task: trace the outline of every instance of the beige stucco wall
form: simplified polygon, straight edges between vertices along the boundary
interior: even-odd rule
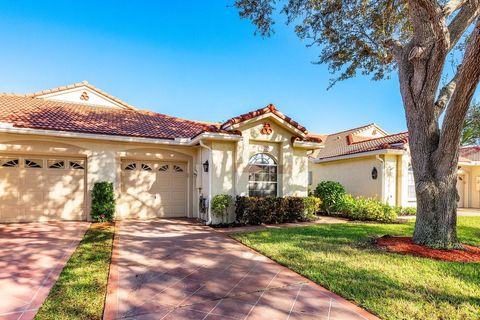
[[[286,129],[285,125],[272,118],[267,118],[249,123],[239,129],[242,133],[242,140],[237,143],[235,153],[235,164],[236,168],[235,191],[237,195],[248,195],[248,162],[251,157],[258,153],[266,153],[270,155],[277,161],[278,171],[278,196],[306,196],[308,185],[308,165],[307,150],[293,147],[291,140],[294,133]],[[261,133],[265,121],[269,123],[272,129],[272,133],[268,135]]]
[[[208,199],[217,194],[248,195],[248,163],[250,158],[257,153],[268,153],[276,160],[278,167],[278,196],[306,196],[308,185],[308,161],[307,154],[309,150],[293,146],[292,137],[297,136],[298,132],[280,119],[266,116],[256,120],[248,121],[237,128],[242,134],[240,141],[225,141],[206,139],[194,146],[180,146],[149,143],[97,140],[78,136],[74,138],[0,133],[0,154],[35,154],[49,156],[57,155],[66,156],[71,155],[86,158],[86,197],[87,211],[90,212],[90,193],[96,181],[113,181],[118,196],[117,217],[126,216],[127,205],[120,196],[122,170],[121,165],[123,159],[139,160],[176,161],[187,163],[188,185],[188,209],[187,216],[208,219],[208,212],[200,213],[198,199],[202,196]],[[272,134],[262,134],[262,129],[265,122],[270,123],[272,130]],[[204,172],[203,163],[209,160],[210,172]]]
[[[237,142],[226,142],[212,141],[207,145],[212,148],[212,196],[220,194],[228,194],[232,196],[241,195],[248,196],[248,163],[251,157],[259,153],[266,153],[272,156],[278,164],[278,182],[277,186],[278,196],[306,196],[308,185],[308,163],[307,150],[293,147],[291,140],[294,133],[285,128],[285,125],[272,118],[267,118],[250,122],[238,128],[242,134],[241,140]],[[266,121],[271,125],[272,133],[268,135],[260,133]],[[214,216],[213,222],[219,222]]]
[[[22,154],[47,156],[51,155],[64,156],[81,156],[87,160],[86,177],[86,187],[87,211],[90,212],[90,193],[96,181],[108,181],[113,182],[118,197],[120,186],[121,159],[162,160],[187,162],[188,174],[193,177],[198,152],[196,147],[184,147],[165,145],[155,145],[144,143],[131,143],[111,141],[104,141],[76,138],[62,138],[34,135],[0,134],[0,154]],[[190,218],[198,216],[198,189],[192,177],[189,182],[187,214]],[[117,207],[117,216],[121,217],[122,204],[120,200]]]
[[[311,163],[309,169],[312,173],[312,190],[322,181],[336,181],[342,184],[345,188],[347,192],[355,196],[359,196],[370,197],[378,199],[382,199],[382,162],[373,156],[368,157],[361,157],[345,160],[333,161],[319,164]],[[373,167],[377,168],[378,177],[375,181],[371,175]]]

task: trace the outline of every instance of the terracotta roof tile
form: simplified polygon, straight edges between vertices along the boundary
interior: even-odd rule
[[[308,133],[306,128],[302,126],[291,118],[285,115],[278,110],[276,108],[273,104],[270,104],[265,107],[258,109],[254,111],[246,113],[230,119],[221,125],[221,128],[225,129],[232,125],[240,123],[267,113],[272,113],[274,114],[294,127],[302,132],[302,133],[306,134]]]
[[[460,150],[460,158],[464,158],[459,160],[466,162],[468,162],[465,160],[474,161],[480,161],[480,146],[470,146],[468,147],[461,147]]]
[[[238,132],[231,132],[223,130],[216,126],[178,118],[148,111],[111,108],[46,100],[38,98],[16,95],[0,94],[0,122],[12,124],[14,127],[76,132],[84,133],[139,137],[162,139],[192,138],[204,132],[220,132],[232,134],[238,134]]]
[[[340,156],[385,149],[402,149],[408,141],[408,133],[404,132],[391,135],[387,135],[385,131],[384,131],[376,125],[372,123],[364,126],[328,135],[324,140],[324,148],[316,151],[311,157],[320,160]],[[384,136],[375,138],[358,135],[372,128],[377,130]]]

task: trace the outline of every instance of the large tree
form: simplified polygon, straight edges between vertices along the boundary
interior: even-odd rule
[[[320,49],[319,62],[328,64],[331,71],[338,76],[332,81],[344,80],[354,76],[359,72],[372,75],[375,81],[389,76],[391,71],[397,71],[406,117],[417,198],[417,216],[413,239],[415,243],[441,248],[459,247],[456,229],[456,219],[458,194],[456,189],[458,157],[464,119],[480,78],[480,0],[267,0],[237,0],[235,4],[241,17],[249,19],[254,23],[262,36],[270,36],[276,19],[283,14],[288,24],[295,24],[295,31],[300,38],[308,40],[310,45],[318,45]],[[445,66],[447,61],[458,61],[454,73],[449,76]]]

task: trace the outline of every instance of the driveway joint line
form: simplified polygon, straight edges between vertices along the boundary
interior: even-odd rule
[[[303,288],[303,285],[301,285],[299,289],[300,290],[298,290],[293,303],[290,309],[287,319],[288,320],[290,319],[291,315],[297,300],[298,300],[299,295]]]
[[[252,306],[247,314],[244,319],[246,319],[248,318],[250,314],[257,305],[258,303],[261,299],[266,291],[263,291],[260,296],[256,301],[254,305]],[[267,286],[267,290],[274,279],[275,279],[282,270],[279,270],[275,275],[269,282]]]
[[[225,296],[227,296],[237,287],[239,283],[245,279],[257,266],[260,262],[261,261],[257,261],[242,278],[239,280],[237,282],[227,293]],[[220,304],[223,299],[222,297],[217,303],[203,319],[203,320],[210,315],[211,312]]]

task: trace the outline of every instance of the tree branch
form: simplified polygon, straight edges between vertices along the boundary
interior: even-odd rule
[[[474,21],[478,17],[480,13],[480,0],[469,0],[468,2],[464,3],[462,8],[448,26],[448,30],[450,35],[450,44],[449,49],[453,48],[458,42],[461,38],[464,33],[467,29]]]
[[[448,2],[442,9],[444,16],[447,17],[460,8],[469,0],[452,0]]]
[[[398,63],[403,53],[403,48],[404,48],[400,41],[392,39],[389,39],[385,41],[385,45],[388,47],[390,51],[397,61]]]
[[[442,172],[448,172],[456,168],[450,168],[458,159],[458,149],[464,120],[474,93],[480,80],[480,19],[478,19],[474,29],[469,37],[463,61],[459,70],[456,81],[457,85],[448,103],[446,114],[443,123],[440,136],[439,146],[434,155],[438,162],[439,168],[446,169],[451,169]]]
[[[459,75],[459,71],[461,67],[461,65],[460,64],[457,68],[457,72],[450,82],[448,83],[440,90],[439,95],[435,104],[438,117],[444,110],[447,104],[451,98],[456,88],[457,82]]]

